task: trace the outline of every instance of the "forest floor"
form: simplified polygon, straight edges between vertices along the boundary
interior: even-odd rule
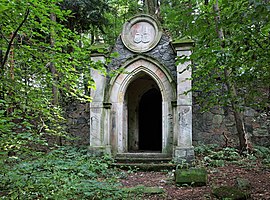
[[[127,174],[129,175],[120,181],[124,187],[134,187],[140,185],[148,187],[156,187],[163,188],[164,192],[163,194],[147,194],[142,197],[142,199],[161,199],[198,200],[215,199],[212,194],[213,188],[221,186],[235,186],[238,179],[247,180],[249,186],[248,190],[250,194],[250,199],[259,200],[270,200],[270,169],[262,165],[258,162],[254,163],[245,163],[242,165],[229,163],[224,166],[220,167],[207,167],[208,177],[208,182],[206,186],[198,187],[192,187],[188,186],[182,187],[176,185],[174,181],[174,177],[173,172],[142,172],[138,171]]]
[[[248,199],[261,200],[270,200],[270,149],[265,147],[258,147],[250,154],[246,154],[240,155],[236,149],[232,148],[224,148],[218,149],[207,146],[200,146],[196,148],[196,159],[194,159],[192,165],[196,167],[204,167],[207,171],[207,185],[198,187],[188,185],[182,186],[176,185],[174,178],[174,171],[168,169],[161,171],[140,171],[137,167],[126,170],[121,169],[112,165],[114,161],[109,155],[94,157],[88,154],[88,149],[84,147],[62,146],[45,153],[39,152],[21,154],[20,157],[4,155],[6,156],[0,156],[0,199],[99,199],[104,199],[152,200],[217,200],[212,192],[221,186],[229,186],[243,189],[251,197]],[[177,166],[178,169],[187,169],[190,165],[183,163]],[[226,200],[235,200],[236,198],[226,198]],[[234,190],[231,188],[229,194]]]

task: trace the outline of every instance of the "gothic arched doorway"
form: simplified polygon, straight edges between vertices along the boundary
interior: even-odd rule
[[[155,81],[151,77],[145,73],[142,73],[130,84],[127,90],[126,95],[126,101],[128,121],[128,152],[145,151],[162,151],[162,96],[159,88]]]
[[[142,150],[161,151],[162,149],[162,99],[160,91],[154,88],[153,88],[144,93],[139,103],[139,149]]]

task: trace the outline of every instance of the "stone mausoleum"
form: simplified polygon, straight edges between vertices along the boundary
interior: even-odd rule
[[[66,112],[68,132],[79,139],[71,142],[75,145],[89,145],[90,140],[90,153],[109,153],[116,157],[129,157],[152,156],[169,159],[173,158],[177,161],[184,159],[192,159],[194,155],[193,146],[207,144],[216,144],[220,146],[228,146],[237,147],[238,139],[233,112],[229,107],[215,107],[206,112],[201,112],[200,106],[196,101],[196,97],[199,93],[185,94],[191,87],[191,71],[188,67],[189,63],[176,63],[177,56],[191,55],[192,41],[187,40],[172,43],[170,37],[162,31],[156,20],[147,15],[140,15],[131,19],[124,25],[122,33],[117,40],[112,51],[118,54],[109,65],[105,64],[105,54],[91,52],[91,59],[95,62],[103,62],[108,74],[117,74],[113,76],[106,76],[92,68],[91,74],[96,83],[96,90],[90,91],[93,98],[92,104],[73,102],[67,106]],[[269,114],[263,113],[250,108],[245,108],[243,114],[246,131],[254,145],[270,146],[270,123]],[[93,51],[98,50],[94,47]]]
[[[98,71],[92,69],[91,74],[96,84],[96,89],[91,91],[91,95],[93,100],[90,104],[90,152],[94,153],[103,152],[115,155],[121,154],[152,153],[168,156],[177,161],[184,159],[192,159],[194,155],[192,143],[192,93],[184,93],[191,89],[191,70],[188,68],[189,62],[176,64],[176,56],[191,55],[192,41],[172,43],[170,37],[162,31],[159,24],[153,17],[146,15],[140,15],[134,17],[125,23],[121,34],[118,38],[112,51],[118,54],[107,67],[108,73],[118,70],[123,72],[111,77],[105,76]],[[101,54],[91,54],[93,62],[101,61],[105,62],[105,56]]]

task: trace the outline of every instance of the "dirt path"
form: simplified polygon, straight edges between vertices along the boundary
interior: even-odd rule
[[[138,172],[130,173],[126,178],[121,180],[121,183],[126,187],[131,187],[139,185],[142,185],[150,187],[158,187],[162,188],[166,191],[165,194],[159,195],[152,195],[144,196],[143,199],[168,199],[191,200],[198,200],[215,199],[211,194],[212,188],[219,186],[235,186],[237,178],[246,179],[250,184],[251,199],[258,200],[270,200],[270,170],[257,166],[242,167],[234,164],[230,164],[224,167],[208,168],[208,182],[207,186],[199,187],[179,187],[174,184],[172,172]]]

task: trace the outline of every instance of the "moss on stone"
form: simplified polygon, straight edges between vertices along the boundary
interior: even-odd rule
[[[181,185],[199,186],[203,186],[207,184],[207,173],[206,169],[202,168],[192,168],[188,169],[177,169],[175,173],[175,176],[176,184]]]
[[[237,178],[236,180],[236,184],[237,188],[241,189],[242,190],[247,190],[251,188],[251,184],[249,180],[242,178]]]
[[[194,40],[193,40],[189,38],[183,38],[175,40],[171,43],[175,44],[179,44],[190,43],[194,43]]]
[[[143,185],[137,185],[137,186],[129,188],[124,188],[124,190],[130,193],[134,193],[147,194],[163,194],[165,192],[163,188],[155,187],[147,187]]]
[[[249,196],[246,192],[244,192],[235,187],[227,186],[220,186],[222,187],[214,188],[212,192],[214,196],[218,198],[218,199],[235,200],[244,200],[248,199],[248,195]]]

